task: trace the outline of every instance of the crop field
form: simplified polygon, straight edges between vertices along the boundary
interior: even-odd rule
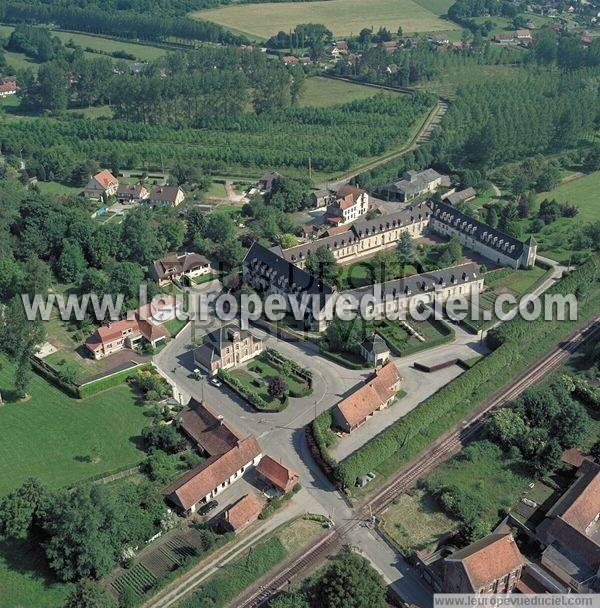
[[[375,95],[387,95],[392,96],[403,95],[399,92],[388,91],[382,92],[376,88],[360,84],[347,82],[323,77],[312,77],[306,79],[304,89],[302,92],[299,103],[300,107],[328,107],[335,106],[340,104],[369,98]]]
[[[86,49],[86,48],[107,53],[122,51],[132,55],[139,61],[151,61],[166,54],[168,50],[150,45],[127,42],[104,37],[72,32],[57,31],[53,29],[52,34],[60,39],[64,45],[70,41]],[[32,67],[36,66],[35,62],[31,62],[24,54],[8,52],[7,55],[7,62],[15,68]],[[14,28],[13,26],[0,25],[0,38],[8,39]]]
[[[372,27],[376,30],[384,26],[394,32],[401,26],[405,33],[437,31],[461,28],[437,16],[446,10],[447,0],[424,0],[418,3],[413,0],[325,0],[312,2],[282,2],[234,5],[194,12],[192,16],[218,23],[230,29],[247,35],[254,38],[264,39],[281,31],[289,31],[300,23],[323,23],[337,36],[357,35],[363,27]]]

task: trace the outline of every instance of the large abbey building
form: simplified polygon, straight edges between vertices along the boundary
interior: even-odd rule
[[[437,202],[424,202],[408,206],[397,212],[370,220],[362,219],[349,226],[347,231],[283,250],[284,258],[300,268],[304,268],[308,254],[322,246],[329,248],[339,263],[347,263],[395,246],[402,232],[407,231],[413,238],[417,238],[428,232],[446,236],[458,235],[463,245],[495,263],[518,268],[532,267],[535,262],[537,245],[532,237],[525,243],[497,229],[493,228],[458,211],[450,205]]]
[[[304,322],[307,326],[321,332],[328,325],[324,315],[327,309],[331,310],[339,294],[334,287],[325,284],[305,271],[307,255],[321,247],[327,247],[339,263],[347,263],[395,246],[403,231],[415,239],[428,232],[449,236],[458,235],[463,245],[495,263],[518,268],[527,268],[535,263],[537,246],[533,239],[523,242],[459,212],[447,204],[435,202],[423,202],[408,206],[397,212],[372,220],[361,219],[353,223],[346,231],[284,250],[279,247],[268,249],[254,242],[243,262],[243,277],[248,284],[265,294],[282,294],[300,303],[304,295],[314,296],[315,308],[305,310]],[[470,296],[475,290],[482,291],[484,279],[477,264],[469,263],[385,282],[376,290],[374,285],[346,293],[358,297],[368,294],[379,295],[375,307],[379,313],[394,313],[407,306],[414,297],[419,296],[419,301],[431,304],[435,301],[444,302],[452,295]]]

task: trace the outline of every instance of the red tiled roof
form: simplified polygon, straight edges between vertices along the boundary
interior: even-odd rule
[[[461,561],[473,588],[476,591],[487,586],[490,582],[494,581],[524,565],[524,560],[511,534],[492,534],[448,556],[447,561]]]
[[[573,528],[584,534],[589,525],[594,521],[600,511],[600,466],[590,460],[584,460],[579,469],[579,477],[547,514],[559,517]]]
[[[181,429],[212,457],[226,452],[238,443],[243,438],[233,427],[229,426],[210,405],[192,399],[188,405],[189,409],[183,412],[180,417]]]
[[[118,184],[118,180],[112,175],[110,171],[106,170],[102,170],[93,177],[103,188],[107,188],[113,185]]]
[[[296,483],[300,476],[292,469],[285,466],[266,454],[257,466],[257,472],[268,480],[275,486],[283,491],[287,491],[290,482]]]
[[[253,494],[247,494],[230,506],[225,513],[225,518],[234,530],[239,530],[258,517],[262,508],[260,501]]]
[[[16,91],[17,87],[16,82],[12,81],[7,81],[3,82],[0,82],[0,92],[7,92]]]
[[[338,190],[337,194],[341,197],[348,197],[350,194],[355,202],[365,191],[359,187],[348,184],[343,184]]]
[[[261,449],[255,437],[252,435],[239,442],[237,446],[222,455],[211,457],[187,473],[167,488],[165,492],[172,502],[179,504],[184,510],[188,510],[195,504],[202,499],[227,480],[244,466],[248,464],[261,454]]]
[[[122,336],[123,332],[130,330],[134,333],[139,331],[138,320],[132,320],[124,319],[119,321],[109,323],[98,328],[96,332],[86,341],[86,344],[104,344],[109,343]]]
[[[389,362],[373,374],[369,380],[359,389],[338,404],[338,409],[351,428],[361,422],[395,394],[397,384],[401,379],[398,370],[393,362]]]

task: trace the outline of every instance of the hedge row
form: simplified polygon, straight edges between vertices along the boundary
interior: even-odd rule
[[[338,464],[334,457],[330,454],[329,449],[335,441],[335,436],[331,430],[333,423],[333,417],[330,409],[323,412],[316,417],[311,424],[312,433],[318,448],[322,460],[335,470]]]
[[[80,398],[86,398],[106,389],[114,387],[122,383],[137,370],[145,364],[143,363],[106,377],[81,385],[78,390]]]
[[[293,497],[293,495],[300,491],[301,487],[299,483],[293,486],[291,491],[281,495],[271,498],[264,507],[259,515],[259,519],[263,520],[267,519],[272,515],[288,501]]]
[[[248,390],[239,380],[228,371],[220,368],[218,372],[219,378],[224,382],[235,392],[248,402],[259,411],[267,411],[276,412],[284,410],[288,404],[287,396],[283,402],[276,400],[274,405],[269,403],[260,396],[256,392]]]
[[[361,363],[355,362],[345,357],[343,354],[334,352],[330,350],[322,343],[319,344],[320,354],[323,356],[342,366],[350,369],[359,370],[370,368],[371,366],[365,362],[366,363]]]
[[[299,365],[299,364],[283,355],[277,350],[270,348],[265,348],[264,355],[271,361],[279,365],[285,363],[289,364],[292,370],[303,379],[311,381],[313,376],[312,371]]]
[[[500,326],[491,340],[496,350],[425,401],[415,409],[354,452],[338,465],[336,474],[342,483],[348,487],[353,486],[357,478],[378,467],[383,474],[390,473],[409,461],[450,428],[459,422],[478,404],[482,402],[573,330],[578,321],[544,321],[543,317],[529,322],[518,317]],[[552,286],[546,293],[564,295],[575,292],[578,297],[579,319],[584,319],[598,311],[600,269],[597,259],[593,258],[571,274]]]

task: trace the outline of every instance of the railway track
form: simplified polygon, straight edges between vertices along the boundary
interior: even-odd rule
[[[258,608],[309,569],[316,566],[342,546],[349,533],[363,521],[384,511],[399,493],[407,490],[415,484],[417,480],[453,455],[475,438],[483,428],[488,416],[505,403],[514,399],[525,390],[559,367],[585,342],[600,334],[600,315],[596,315],[566,341],[553,349],[540,361],[521,374],[509,387],[500,390],[488,400],[484,407],[478,411],[459,428],[434,444],[427,454],[402,472],[389,484],[365,504],[355,511],[355,517],[347,523],[331,532],[297,558],[274,573],[269,582],[237,604],[238,608]]]

